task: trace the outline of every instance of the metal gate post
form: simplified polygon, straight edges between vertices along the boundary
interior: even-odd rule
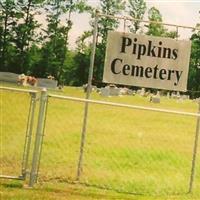
[[[196,131],[194,143],[193,152],[192,165],[191,169],[191,173],[189,187],[189,193],[191,193],[193,188],[194,177],[195,175],[196,159],[197,155],[198,143],[200,131],[200,117],[198,116],[197,118]],[[198,113],[200,113],[200,99],[198,103],[199,104]]]
[[[23,157],[22,164],[22,176],[25,181],[28,171],[27,172],[28,167],[28,163],[30,151],[32,135],[33,129],[34,119],[36,103],[37,93],[33,92],[30,92],[31,98],[30,106],[29,111],[27,126],[25,142],[24,147]]]
[[[41,147],[42,149],[43,134],[44,128],[45,114],[47,99],[47,93],[46,89],[43,89],[41,93],[40,100],[40,104],[38,118],[37,129],[36,131],[35,142],[33,154],[32,163],[31,173],[30,174],[29,187],[33,187],[33,186],[37,179],[37,171],[39,162]]]
[[[99,12],[96,10],[95,20],[94,22],[93,39],[93,43],[91,55],[90,60],[90,64],[88,80],[87,90],[86,95],[86,99],[89,99],[90,97],[91,88],[92,84],[93,71],[94,67],[95,54],[96,48],[98,23],[98,16]],[[86,133],[87,122],[88,114],[88,107],[89,103],[87,102],[85,103],[84,116],[82,130],[81,136],[81,140],[80,151],[78,163],[77,174],[76,180],[78,181],[80,177],[82,169],[83,155],[85,141]]]

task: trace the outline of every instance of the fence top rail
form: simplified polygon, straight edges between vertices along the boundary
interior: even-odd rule
[[[100,101],[96,100],[92,100],[80,98],[67,96],[63,96],[51,94],[48,94],[49,97],[51,97],[65,100],[69,100],[73,101],[89,103],[96,104],[112,106],[119,107],[134,109],[141,110],[151,111],[158,112],[173,114],[189,116],[198,117],[200,117],[200,113],[195,113],[179,111],[173,110],[163,109],[147,107],[143,106],[139,106],[127,104],[116,103],[110,102]]]
[[[195,30],[199,30],[200,32],[200,27],[195,27],[180,25],[168,23],[166,23],[155,21],[151,21],[140,19],[130,17],[126,16],[117,16],[104,14],[97,12],[97,16],[102,17],[107,17],[113,19],[119,19],[123,20],[136,21],[147,23],[161,24],[163,25],[175,27],[179,28],[183,28]]]
[[[23,89],[16,88],[6,87],[0,86],[0,90],[5,90],[18,92],[29,93],[36,93],[39,91],[35,90]]]

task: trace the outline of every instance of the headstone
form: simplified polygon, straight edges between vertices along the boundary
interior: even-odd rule
[[[144,97],[148,97],[150,94],[151,93],[147,91],[146,93],[145,91]]]
[[[177,94],[176,94],[173,92],[172,91],[171,98],[174,99],[178,99]]]
[[[10,82],[13,83],[17,83],[18,79],[18,77],[19,75],[14,73],[8,72],[0,72],[0,81]]]
[[[177,99],[180,99],[181,95],[180,96],[180,92],[177,92]]]
[[[160,96],[160,91],[157,91],[157,92],[156,96]]]
[[[158,96],[151,96],[150,98],[150,102],[155,103],[160,103],[160,97]]]
[[[123,95],[127,95],[128,93],[128,88],[121,88],[120,90],[120,94]]]
[[[130,89],[127,91],[128,96],[129,95],[135,95],[134,91]]]
[[[189,95],[182,95],[182,99],[185,100],[189,100]]]
[[[141,91],[140,95],[143,96],[145,96],[145,88],[142,88]]]
[[[170,92],[167,92],[167,98],[170,99]]]
[[[137,90],[136,92],[139,96],[141,94],[141,90]]]
[[[37,85],[38,87],[42,87],[56,89],[57,85],[57,82],[58,81],[49,79],[41,78],[36,79],[38,80]]]
[[[110,95],[109,88],[101,88],[100,91],[101,96],[106,96],[106,97]]]
[[[120,94],[120,88],[116,88],[110,87],[109,92],[110,96],[119,96]]]

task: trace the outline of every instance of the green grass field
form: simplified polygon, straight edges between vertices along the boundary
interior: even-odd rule
[[[1,180],[1,194],[4,199],[137,199],[141,200],[156,199],[181,199],[200,199],[200,160],[199,155],[197,160],[196,171],[193,194],[187,194],[188,190],[190,174],[193,145],[196,125],[196,121],[195,117],[188,117],[169,114],[135,110],[99,105],[90,105],[86,139],[83,161],[83,168],[79,183],[76,182],[76,176],[79,153],[84,104],[75,102],[56,99],[51,97],[49,101],[43,148],[38,183],[34,189],[25,189],[21,182]],[[30,98],[28,94],[4,91],[1,90],[1,152],[1,174],[12,175],[19,175],[21,172],[21,164],[27,117]],[[180,101],[169,99],[162,97],[160,104],[154,104],[150,103],[148,98],[137,96],[107,97],[101,97],[98,93],[93,93],[91,97],[92,99],[136,105],[169,109],[182,111],[197,112],[198,105],[190,100]],[[85,96],[81,88],[66,87],[63,91],[50,91],[50,93],[80,97]],[[198,148],[198,156],[200,152]]]

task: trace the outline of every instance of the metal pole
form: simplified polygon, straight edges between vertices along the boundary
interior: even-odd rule
[[[146,20],[135,18],[124,16],[118,16],[110,15],[99,13],[98,16],[101,17],[105,17],[113,19],[120,19],[124,20],[125,19],[131,21],[137,21],[146,23],[161,24],[167,26],[168,26],[183,28],[195,30],[200,30],[200,28],[198,27],[185,26],[181,25],[174,24],[168,23],[166,23],[155,21]]]
[[[90,64],[88,80],[87,90],[86,95],[86,99],[89,99],[90,97],[90,95],[92,83],[93,72],[94,66],[95,55],[96,47],[98,27],[98,11],[96,11],[95,19],[94,23],[93,38],[93,45],[90,60]],[[89,102],[87,102],[85,103],[84,116],[82,130],[81,136],[81,140],[80,151],[78,163],[77,174],[76,180],[79,180],[81,173],[82,169],[83,155],[85,141],[86,133],[87,122],[88,114],[88,110]]]
[[[63,96],[51,94],[48,94],[49,97],[53,97],[54,98],[67,100],[72,101],[80,102],[85,103],[87,102],[93,104],[104,105],[118,107],[134,109],[139,110],[143,110],[147,111],[158,112],[172,114],[182,115],[187,116],[196,117],[200,117],[200,113],[185,112],[176,110],[161,109],[157,108],[141,106],[139,106],[127,104],[116,103],[103,101],[93,100],[86,99],[74,97],[67,96]]]
[[[179,34],[178,36],[179,32],[179,27],[177,25],[176,30],[176,40],[178,40]]]
[[[27,93],[36,93],[39,91],[35,90],[22,89],[14,88],[0,86],[0,89],[3,90],[13,91]]]
[[[200,117],[197,117],[196,131],[194,144],[193,151],[192,165],[191,172],[189,187],[189,193],[191,193],[192,192],[194,179],[195,173],[196,160],[197,154],[198,144],[200,129]],[[198,113],[200,113],[200,99],[198,103],[199,104]]]
[[[37,97],[36,93],[30,93],[31,97],[30,109],[28,118],[27,127],[26,136],[25,140],[24,149],[22,165],[22,175],[25,181],[26,178],[28,165],[28,162],[30,151],[31,142],[33,129],[34,119],[35,111],[36,101],[36,97]]]
[[[41,141],[42,141],[43,134],[44,118],[45,114],[45,110],[47,98],[47,93],[46,89],[43,89],[41,93],[40,102],[37,127],[35,139],[34,151],[33,153],[32,166],[31,170],[29,183],[29,187],[33,187],[34,183],[36,182],[37,176],[37,171],[39,160],[41,147],[42,145]]]
[[[46,124],[47,113],[48,109],[48,105],[49,101],[48,100],[48,95],[47,97],[45,109],[44,121],[42,133],[43,133],[41,141],[41,144],[43,144],[44,135]],[[37,174],[36,178],[36,182],[37,182],[38,174],[40,166],[41,157],[42,153],[42,149],[43,145],[41,145],[41,147],[39,155],[38,165],[36,173]]]

